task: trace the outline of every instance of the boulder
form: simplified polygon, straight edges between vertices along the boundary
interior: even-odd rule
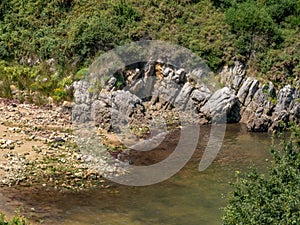
[[[238,98],[234,95],[233,91],[228,88],[229,87],[224,87],[213,94],[200,110],[201,113],[208,116],[212,123],[213,122],[226,122],[230,123],[239,122],[240,118],[240,107]]]
[[[159,103],[160,106],[165,109],[169,109],[174,108],[174,102],[181,89],[181,85],[175,83],[172,79],[170,74],[168,77],[161,81],[156,83],[154,86],[153,96],[152,97],[151,101],[152,105]]]
[[[273,85],[267,84],[269,85],[264,85],[260,88],[256,87],[257,81],[251,84],[254,90],[258,88],[252,98],[251,96],[254,91],[250,94],[251,86],[249,89],[249,98],[247,97],[245,102],[250,102],[243,107],[241,113],[242,113],[242,117],[241,121],[245,123],[250,131],[259,132],[264,132],[268,130],[272,123],[271,116],[274,110],[275,105],[271,97],[273,90]]]
[[[253,78],[249,77],[248,77],[243,83],[237,94],[237,98],[238,97],[241,104],[244,105],[246,98],[248,95],[250,87],[251,87],[254,80]]]
[[[276,107],[275,108],[275,113],[278,113],[282,111],[283,110],[289,110],[290,108],[290,106],[294,98],[295,90],[295,89],[290,86],[292,85],[287,85],[281,89],[278,94]]]
[[[174,104],[175,108],[182,111],[185,110],[187,104],[189,100],[191,94],[195,88],[194,86],[193,86],[188,82],[184,84],[184,85],[177,96],[174,102]]]
[[[269,130],[270,131],[275,131],[282,130],[290,121],[291,109],[293,108],[294,102],[295,92],[295,88],[292,88],[291,85],[286,85],[278,92],[277,103],[274,109],[274,114],[273,112],[272,119],[273,123]]]
[[[270,127],[272,123],[271,118],[265,115],[260,116],[252,115],[253,117],[249,119],[248,124],[247,122],[247,127],[249,131],[256,132],[264,132],[268,131],[269,127]]]
[[[187,111],[200,112],[200,108],[204,105],[211,96],[211,92],[210,91],[207,87],[203,85],[198,89],[194,89],[191,94],[189,99],[186,105],[186,109]]]
[[[246,71],[243,64],[241,62],[237,61],[236,60],[233,67],[224,66],[224,67],[220,74],[221,82],[222,83],[226,86],[234,90],[236,95],[236,93],[237,93],[241,84],[244,79],[246,72]]]

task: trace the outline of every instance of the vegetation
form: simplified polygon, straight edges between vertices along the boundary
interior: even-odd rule
[[[10,220],[11,221],[6,220],[5,215],[0,213],[0,225],[29,225],[29,223],[24,217],[20,216],[16,216]]]
[[[291,138],[287,141],[283,141],[281,150],[277,150],[273,147],[271,151],[274,157],[274,161],[267,176],[260,174],[254,169],[250,172],[242,176],[239,174],[235,183],[233,184],[234,190],[229,197],[228,204],[225,209],[225,214],[223,218],[223,224],[226,225],[247,224],[251,225],[262,224],[287,224],[291,225],[300,223],[300,166],[300,127],[293,128],[291,128],[292,132]]]
[[[230,64],[236,59],[243,61],[252,73],[273,81],[279,85],[283,81],[293,81],[295,77],[300,76],[300,64],[298,54],[300,50],[300,4],[298,0],[163,0],[53,0],[48,1],[36,0],[1,0],[0,7],[0,74],[1,96],[11,97],[11,84],[28,91],[41,93],[58,101],[71,97],[67,87],[74,80],[78,79],[82,73],[93,61],[100,54],[119,45],[132,41],[158,39],[167,41],[187,47],[203,58],[214,71],[218,71],[224,64]]]

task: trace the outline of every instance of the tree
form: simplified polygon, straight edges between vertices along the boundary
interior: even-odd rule
[[[225,213],[223,217],[223,224],[227,225],[248,224],[246,225],[269,224],[279,225],[277,224],[287,225],[300,224],[300,138],[300,131],[299,127],[293,127],[291,138],[287,141],[283,141],[281,150],[276,150],[273,146],[271,150],[274,160],[272,165],[269,169],[268,175],[259,174],[257,170],[253,169],[242,177],[239,174],[236,181],[233,185],[234,189],[229,195],[228,204],[224,209]]]

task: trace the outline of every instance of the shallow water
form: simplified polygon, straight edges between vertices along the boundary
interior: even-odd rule
[[[18,196],[18,201],[24,204],[25,208],[34,208],[32,215],[32,219],[37,220],[43,219],[45,224],[59,224],[70,225],[76,224],[85,225],[89,224],[118,225],[122,224],[137,225],[180,225],[184,224],[191,225],[216,225],[221,224],[221,217],[222,213],[221,209],[225,204],[225,199],[221,197],[231,190],[229,182],[234,180],[234,171],[239,170],[245,171],[251,163],[257,164],[261,171],[265,171],[266,165],[265,159],[271,157],[268,150],[271,143],[271,137],[265,133],[248,133],[243,125],[235,125],[227,125],[226,134],[222,148],[217,158],[211,166],[203,172],[198,172],[198,166],[202,155],[203,143],[199,143],[198,151],[194,155],[187,165],[177,174],[168,180],[158,184],[144,187],[130,187],[117,185],[111,188],[109,192],[101,190],[95,190],[87,192],[72,194],[50,193],[24,192],[24,196],[20,200],[20,193]],[[12,199],[14,195],[0,197],[0,204],[1,208],[14,208],[10,204],[7,198]],[[209,132],[204,129],[203,138]]]

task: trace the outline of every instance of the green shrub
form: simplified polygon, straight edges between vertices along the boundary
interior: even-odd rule
[[[144,1],[136,0],[81,0],[53,0],[49,1],[35,0],[1,0],[0,5],[0,60],[4,61],[17,79],[13,81],[7,76],[0,78],[2,88],[0,94],[9,96],[9,83],[12,82],[23,90],[30,82],[31,89],[52,97],[56,88],[63,88],[59,83],[65,76],[77,80],[84,74],[73,75],[81,68],[87,68],[101,54],[112,49],[116,46],[133,41],[146,40],[162,40],[178,44],[191,50],[202,58],[214,71],[218,71],[224,64],[229,64],[235,59],[247,61],[251,59],[253,74],[260,74],[266,78],[272,78],[276,82],[285,82],[293,80],[300,72],[298,56],[299,48],[300,4],[298,0],[219,0],[148,0]],[[21,60],[37,58],[40,64],[24,62],[22,66],[18,66]],[[50,67],[45,64],[50,58],[55,64]],[[36,82],[30,79],[38,74]],[[42,82],[46,77],[48,82]]]
[[[29,225],[29,222],[22,216],[16,216],[9,221],[7,220],[5,215],[0,213],[0,225]]]
[[[258,173],[256,169],[253,169],[242,177],[239,173],[236,181],[233,185],[234,190],[230,193],[227,206],[224,208],[225,213],[223,217],[223,224],[226,225],[248,224],[246,225],[269,224],[286,224],[293,225],[300,224],[300,153],[300,131],[299,127],[291,127],[292,133],[291,138],[286,141],[283,141],[280,151],[272,147],[271,151],[275,160],[269,169],[269,173],[266,175]]]

